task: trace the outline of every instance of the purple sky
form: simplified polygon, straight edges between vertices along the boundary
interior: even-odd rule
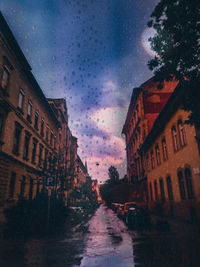
[[[78,152],[83,161],[87,160],[90,175],[101,182],[108,178],[108,169],[110,165],[116,166],[122,178],[126,172],[126,164],[125,143],[121,133],[133,88],[138,86],[153,75],[148,69],[147,63],[151,55],[146,41],[149,33],[145,28],[157,0],[55,0],[0,0],[0,8],[32,68],[33,73],[46,96],[47,97],[66,97],[69,116],[69,124],[73,134],[78,138]]]

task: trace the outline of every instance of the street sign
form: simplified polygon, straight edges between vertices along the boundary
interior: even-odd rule
[[[55,177],[51,176],[52,177],[46,177],[46,182],[45,180],[46,186],[54,186],[55,184]]]

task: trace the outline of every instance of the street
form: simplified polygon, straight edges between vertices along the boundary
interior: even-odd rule
[[[101,205],[96,214],[91,220],[89,230],[90,232],[87,237],[85,252],[82,256],[81,267],[86,267],[90,266],[95,267],[102,267],[119,266],[127,267],[131,266],[152,267],[158,267],[163,266],[176,267],[180,266],[195,267],[200,266],[200,259],[199,255],[200,251],[200,241],[196,232],[191,225],[189,225],[182,223],[173,224],[170,232],[164,232],[153,230],[140,232],[128,230],[123,221],[118,218],[114,212],[103,205]]]
[[[81,263],[81,267],[94,266],[115,266],[124,267],[122,266],[132,267],[133,265],[132,241],[131,237],[127,231],[126,227],[122,221],[118,219],[111,209],[107,209],[103,204],[97,211],[95,215],[91,220],[89,229],[90,233],[88,234],[87,239],[86,251],[83,255],[83,259]]]
[[[152,231],[137,231],[129,230],[122,220],[119,219],[115,213],[104,205],[101,205],[97,210],[94,216],[84,225],[74,227],[70,233],[66,231],[63,235],[53,237],[46,239],[34,239],[25,241],[15,240],[7,240],[1,243],[0,252],[0,266],[5,267],[94,267],[109,267],[113,266],[120,267],[131,267],[135,266],[142,267],[196,267],[200,266],[200,243],[199,232],[190,224],[170,221],[170,232],[164,232],[155,230],[155,218],[152,217],[153,225]]]

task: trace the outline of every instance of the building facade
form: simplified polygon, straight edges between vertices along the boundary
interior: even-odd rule
[[[59,143],[57,137],[59,133],[60,123],[47,101],[42,91],[34,77],[31,71],[31,67],[24,56],[14,37],[1,13],[0,15],[0,170],[0,204],[1,210],[6,207],[13,204],[21,197],[32,199],[45,187],[45,177],[54,175],[58,167],[57,161],[58,147]]]
[[[184,123],[187,121],[189,113],[183,110],[181,105],[185,92],[183,86],[179,84],[156,120],[152,129],[146,139],[142,147],[145,157],[145,171],[147,176],[148,184],[149,201],[148,204],[150,209],[153,210],[158,209],[166,215],[179,217],[194,221],[200,216],[200,154],[198,132],[194,126]]]
[[[68,119],[67,106],[66,101],[64,98],[56,99],[52,99],[48,98],[48,102],[55,114],[57,119],[59,122],[60,126],[58,129],[58,134],[57,138],[58,142],[58,152],[57,163],[59,167],[57,170],[57,175],[56,173],[57,179],[57,190],[59,194],[61,199],[65,198],[66,185],[67,181],[67,155],[68,151],[67,146],[67,139]]]
[[[139,88],[134,88],[131,99],[125,123],[123,127],[122,133],[125,134],[126,140],[127,167],[127,177],[129,182],[135,185],[136,192],[132,198],[135,199],[146,202],[148,197],[147,182],[147,178],[144,171],[143,162],[143,154],[140,148],[151,129],[153,124],[160,112],[172,93],[177,83],[176,81],[166,82],[165,80],[162,90],[158,89],[158,83],[154,82],[153,78],[142,84]]]

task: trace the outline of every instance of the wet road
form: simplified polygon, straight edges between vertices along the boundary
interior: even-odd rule
[[[118,218],[114,212],[103,205],[102,204],[87,224],[80,228],[78,225],[70,231],[63,232],[62,236],[58,236],[47,239],[32,239],[25,242],[18,240],[7,240],[0,244],[0,267],[78,267],[76,266],[87,267],[179,267],[200,267],[200,235],[198,229],[189,224],[179,222],[173,223],[170,220],[171,230],[168,232],[157,231],[154,226],[151,231],[138,231],[128,230],[123,221]]]
[[[102,204],[97,211],[95,215],[90,222],[89,233],[87,237],[86,250],[87,251],[83,254],[83,258],[81,263],[81,267],[108,267],[114,266],[123,267],[130,267],[134,266],[133,262],[132,243],[132,238],[127,231],[126,227],[122,221],[117,218],[116,214],[114,214],[112,210],[108,209]]]
[[[114,212],[103,205],[102,204],[90,222],[89,232],[85,240],[85,252],[82,256],[81,267],[109,267],[113,266],[118,267],[185,267],[200,267],[200,238],[198,231],[194,230],[192,225],[182,223],[174,224],[169,232],[156,231],[154,228],[150,231],[129,231],[123,221],[118,218]]]

